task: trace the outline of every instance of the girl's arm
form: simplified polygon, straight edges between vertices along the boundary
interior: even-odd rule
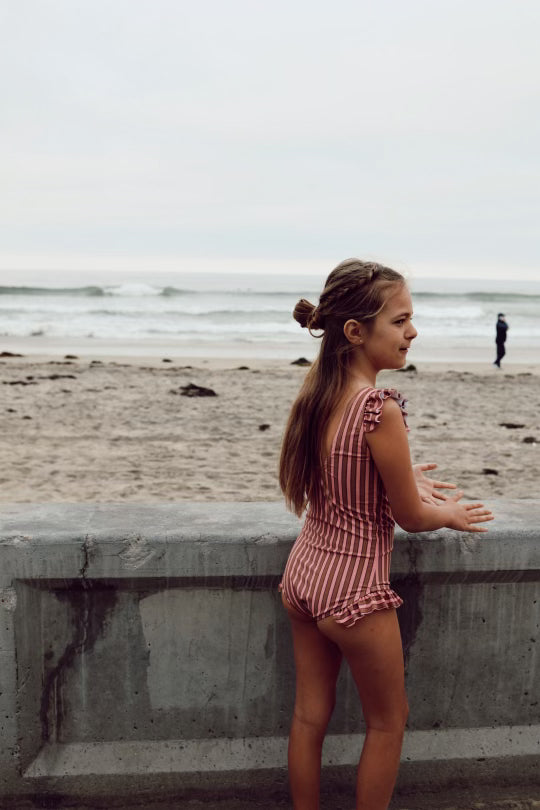
[[[476,525],[493,519],[491,512],[480,503],[463,505],[458,502],[463,495],[460,491],[440,505],[433,505],[422,501],[418,491],[412,466],[406,432],[400,407],[395,400],[389,398],[384,401],[381,420],[376,429],[365,435],[374,461],[383,481],[395,521],[407,532],[422,532],[446,527],[468,532],[486,532],[487,528]]]

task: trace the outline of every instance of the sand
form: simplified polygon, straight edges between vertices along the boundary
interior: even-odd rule
[[[67,361],[61,356],[0,357],[0,412],[2,443],[1,498],[3,502],[77,502],[236,501],[280,501],[277,472],[280,442],[288,412],[307,370],[284,360],[175,360],[167,363],[158,358],[83,357]],[[495,367],[461,364],[458,369],[435,363],[417,365],[417,372],[383,372],[377,383],[399,389],[409,400],[411,453],[415,462],[437,462],[439,477],[458,483],[472,500],[498,497],[537,498],[540,462],[540,365],[508,366],[499,372]],[[189,398],[179,394],[180,387],[191,383],[211,388],[218,396]]]

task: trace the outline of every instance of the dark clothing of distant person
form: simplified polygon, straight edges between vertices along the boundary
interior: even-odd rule
[[[503,315],[499,314],[496,326],[496,342],[497,356],[494,364],[500,368],[500,363],[506,352],[505,349],[505,343],[507,335],[508,325]]]

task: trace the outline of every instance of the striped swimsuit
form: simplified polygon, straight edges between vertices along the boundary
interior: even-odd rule
[[[320,484],[309,506],[304,525],[290,553],[280,587],[289,603],[301,613],[316,620],[331,616],[339,623],[349,627],[363,616],[380,609],[400,607],[402,600],[389,586],[389,572],[394,533],[394,521],[384,486],[370,453],[364,434],[373,430],[380,421],[384,399],[392,396],[400,405],[406,425],[406,401],[396,390],[368,388],[358,392],[347,406],[333,441],[330,454],[325,461]]]

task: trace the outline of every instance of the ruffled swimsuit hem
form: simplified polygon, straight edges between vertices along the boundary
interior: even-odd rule
[[[353,626],[357,621],[373,612],[385,609],[399,608],[403,603],[403,599],[389,587],[379,588],[373,588],[358,599],[352,601],[344,607],[337,609],[334,607],[314,616],[304,604],[298,604],[295,599],[288,595],[282,580],[278,587],[278,591],[283,594],[292,607],[317,622],[331,616],[337,623],[349,628]]]
[[[403,600],[390,588],[381,588],[379,589],[373,589],[368,592],[361,598],[347,605],[338,611],[332,610],[326,611],[324,615],[318,616],[317,620],[331,616],[338,624],[342,624],[346,627],[352,627],[357,621],[373,612],[385,609],[399,608],[403,604]]]

